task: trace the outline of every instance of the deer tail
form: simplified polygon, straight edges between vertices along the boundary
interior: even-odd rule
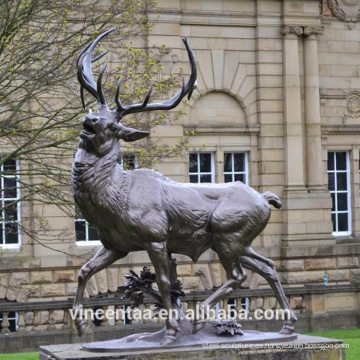
[[[263,197],[269,204],[273,205],[276,209],[280,209],[282,206],[282,204],[278,196],[270,192],[266,192],[262,194]]]

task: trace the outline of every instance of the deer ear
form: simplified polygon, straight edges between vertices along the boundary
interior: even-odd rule
[[[151,133],[147,131],[141,131],[131,128],[126,127],[122,125],[118,124],[118,126],[117,137],[127,142],[131,142],[139,140],[146,137]]]

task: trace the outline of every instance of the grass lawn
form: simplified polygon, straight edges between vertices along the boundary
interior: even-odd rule
[[[30,353],[12,354],[0,354],[0,360],[38,360],[39,358],[39,353],[37,352],[34,352]]]
[[[346,351],[346,360],[360,360],[360,329],[351,329],[349,330],[336,330],[324,332],[317,332],[307,333],[307,335],[319,336],[329,338],[338,339],[342,340],[345,344],[349,344],[349,348]]]

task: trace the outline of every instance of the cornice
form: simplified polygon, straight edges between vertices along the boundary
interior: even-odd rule
[[[225,134],[223,133],[232,134],[260,134],[261,127],[258,123],[253,125],[233,126],[184,126],[184,133],[194,133],[195,135],[200,134]]]
[[[321,129],[322,134],[334,134],[338,133],[347,134],[352,134],[356,133],[360,134],[360,125],[323,125],[322,124]]]

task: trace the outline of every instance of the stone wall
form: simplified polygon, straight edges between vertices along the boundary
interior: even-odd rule
[[[20,302],[54,300],[66,299],[75,295],[77,287],[77,275],[80,267],[71,268],[37,269],[18,269],[14,271],[0,273],[0,299]],[[281,260],[275,258],[275,264],[281,281],[284,286],[296,286],[320,284],[324,283],[324,275],[328,276],[329,285],[360,284],[360,277],[359,256],[335,256],[329,253],[329,256],[317,257],[311,256],[297,257]],[[179,280],[182,282],[185,292],[204,290],[210,290],[218,287],[225,281],[226,275],[217,258],[215,253],[209,252],[202,256],[198,263],[194,264],[178,256],[179,264],[177,268]],[[122,264],[110,267],[96,274],[89,281],[86,292],[86,297],[93,297],[103,294],[114,293],[123,282],[130,269],[139,274],[144,265],[149,265],[153,269],[145,252],[132,257],[129,264],[129,259],[125,258]],[[257,274],[248,271],[248,280],[243,284],[251,289],[255,289],[268,287],[266,281]]]

